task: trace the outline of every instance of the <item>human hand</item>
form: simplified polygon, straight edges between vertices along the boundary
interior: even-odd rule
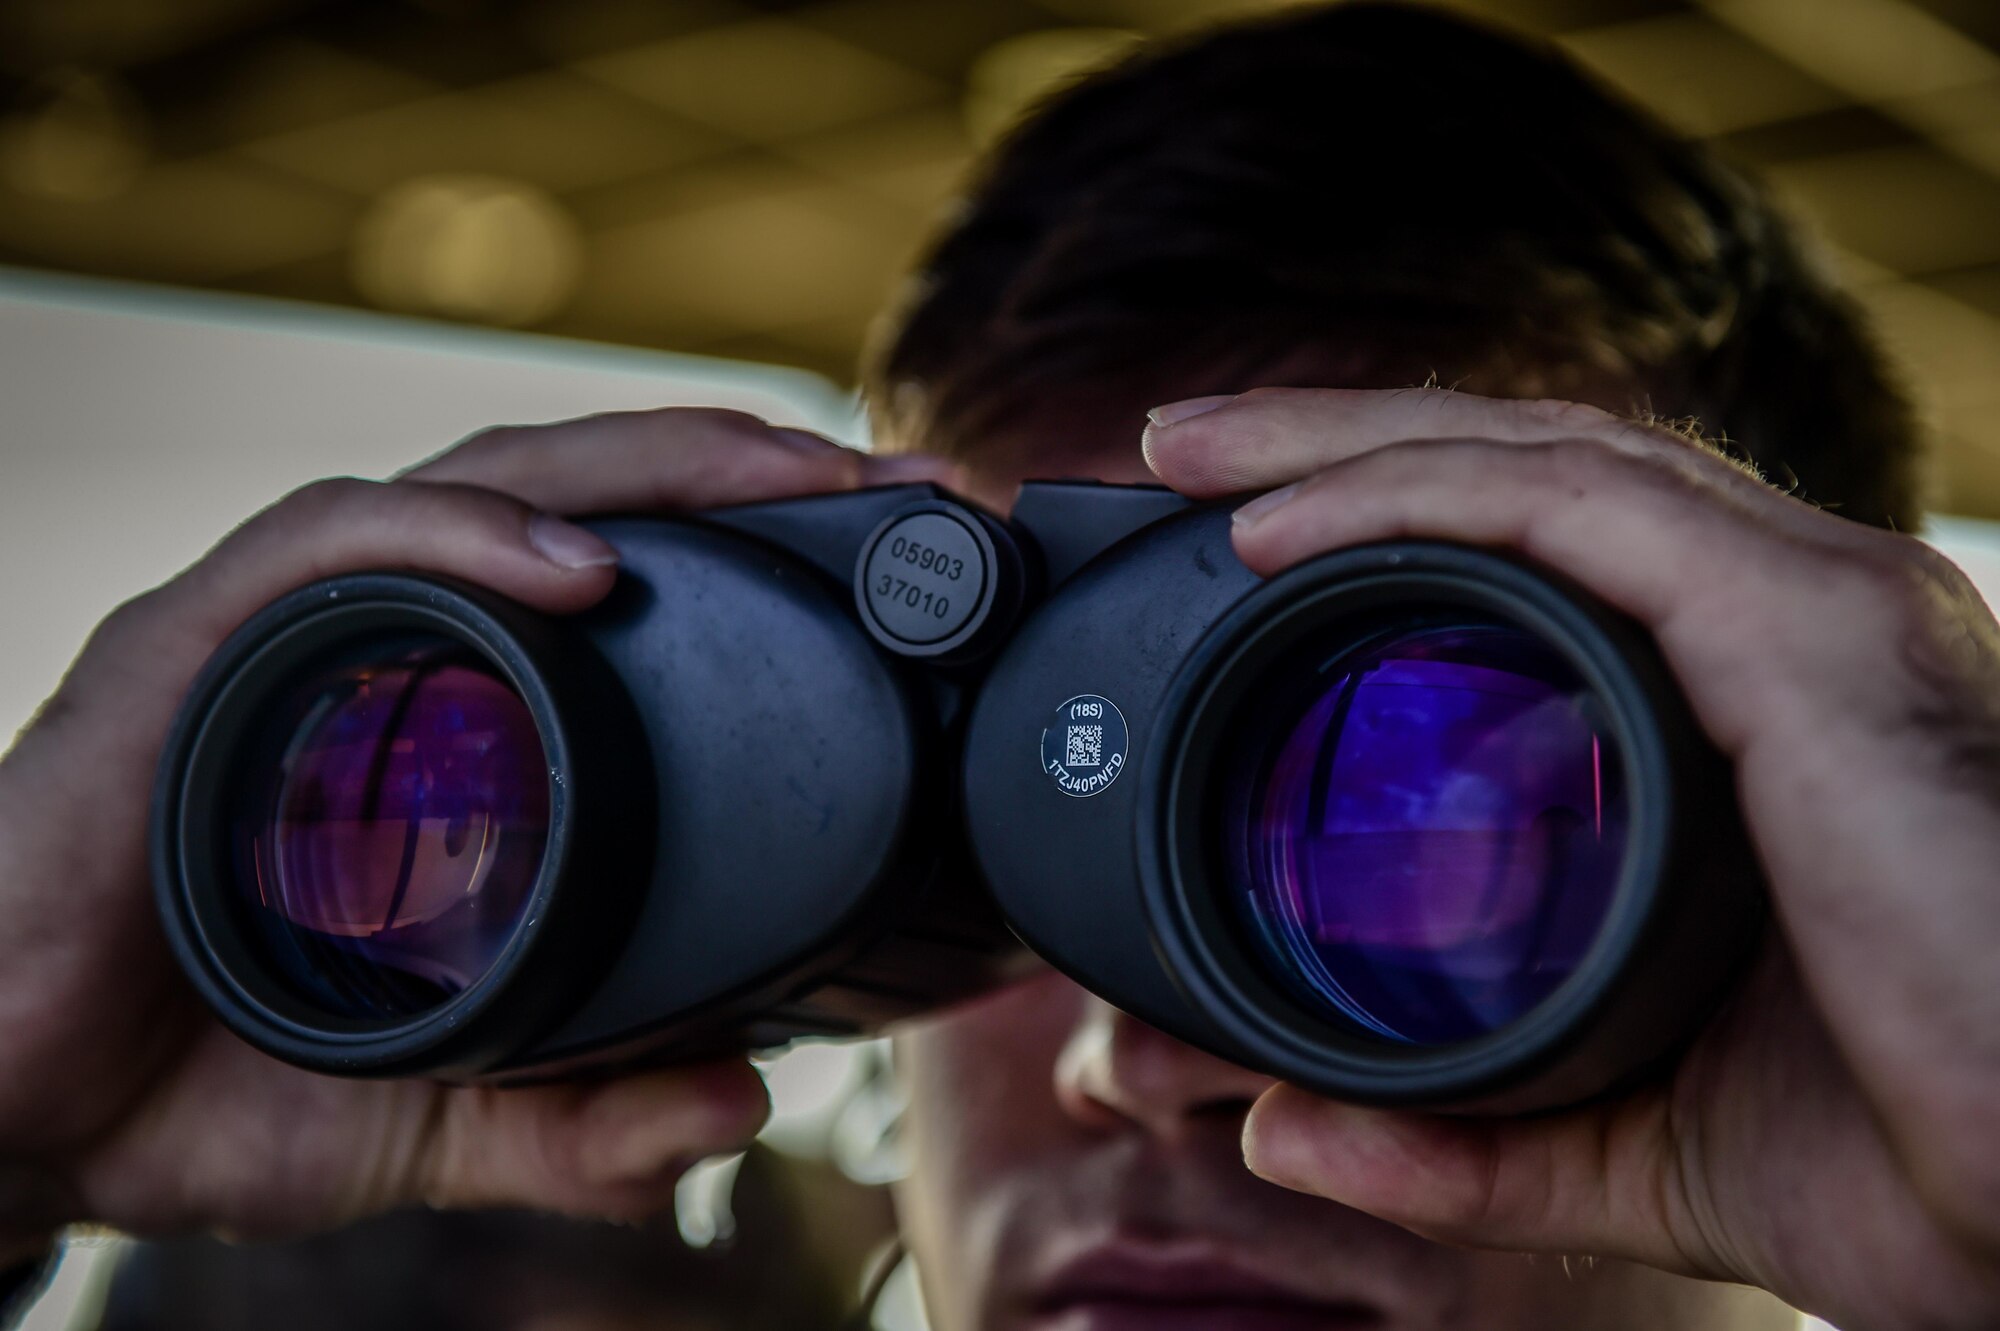
[[[1778,928],[1742,989],[1662,1081],[1618,1098],[1535,1118],[1476,1120],[1362,1109],[1280,1086],[1261,1097],[1245,1125],[1246,1160],[1260,1176],[1362,1209],[1438,1240],[1476,1247],[1627,1258],[1683,1274],[1755,1284],[1846,1329],[1995,1326],[2000,1311],[2000,626],[1962,573],[1916,539],[1856,525],[1791,498],[1686,436],[1570,403],[1492,400],[1437,390],[1387,392],[1274,389],[1159,408],[1146,435],[1147,459],[1169,485],[1200,498],[1287,486],[1238,510],[1235,546],[1247,565],[1267,575],[1322,551],[1385,539],[1432,538],[1510,549],[1566,574],[1653,632],[1705,730],[1736,765],[1741,809],[1771,886]]]
[[[167,726],[199,667],[230,631],[265,603],[310,580],[361,569],[403,568],[467,579],[549,614],[580,612],[611,589],[616,555],[601,539],[552,515],[705,506],[947,475],[941,462],[872,459],[801,431],[779,430],[737,412],[672,409],[484,432],[388,484],[336,479],[306,487],[249,521],[178,578],[116,610],[100,627],[46,706],[0,764],[0,976],[0,1250],[28,1250],[60,1224],[86,1219],[141,1233],[199,1228],[265,1236],[319,1229],[399,1204],[527,1206],[587,1215],[638,1217],[669,1203],[678,1174],[697,1158],[747,1143],[767,1111],[762,1081],[742,1059],[656,1071],[612,1082],[504,1090],[324,1078],[269,1059],[230,1035],[197,1003],[168,956],[148,887],[146,811]]]

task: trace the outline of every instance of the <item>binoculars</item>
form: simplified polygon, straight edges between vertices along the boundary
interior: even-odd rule
[[[1762,931],[1766,904],[1724,759],[1707,744],[1647,634],[1560,577],[1489,550],[1407,541],[1334,552],[1262,580],[1233,555],[1229,511],[1151,487],[1037,481],[1004,519],[929,485],[586,523],[620,551],[620,575],[607,600],[578,617],[546,617],[461,582],[389,571],[323,580],[267,606],[218,649],[175,720],[156,787],[152,845],[158,903],[176,959],[226,1025],[267,1053],[327,1073],[499,1082],[573,1076],[878,1028],[1004,982],[1028,950],[1119,1008],[1193,1045],[1315,1091],[1364,1102],[1503,1113],[1576,1102],[1641,1074],[1684,1043],[1727,991]]]

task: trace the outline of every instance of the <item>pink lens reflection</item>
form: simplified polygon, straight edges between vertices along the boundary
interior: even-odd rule
[[[475,983],[489,970],[517,929],[538,876],[550,826],[547,763],[532,717],[522,699],[491,671],[448,640],[403,640],[392,654],[328,670],[305,683],[276,713],[262,772],[249,780],[237,825],[239,881],[273,962],[292,987],[323,1008],[354,1017],[401,1017],[428,1010]]]
[[[1275,737],[1234,764],[1225,839],[1237,895],[1258,946],[1292,990],[1379,1038],[1418,1044],[1452,1043],[1476,1037],[1512,1022],[1544,999],[1573,972],[1601,926],[1623,857],[1625,810],[1616,748],[1593,722],[1590,695],[1563,665],[1529,635],[1493,625],[1417,631],[1340,660],[1300,709],[1249,724],[1248,732]]]

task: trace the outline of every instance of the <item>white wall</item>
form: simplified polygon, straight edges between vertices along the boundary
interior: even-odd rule
[[[488,424],[538,422],[609,410],[696,403],[727,406],[845,436],[854,419],[848,399],[827,380],[803,372],[245,298],[220,297],[0,268],[0,748],[48,693],[93,625],[112,606],[183,568],[237,522],[300,483],[326,475],[385,476]]]

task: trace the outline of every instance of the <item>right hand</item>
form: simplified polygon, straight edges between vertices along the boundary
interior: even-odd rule
[[[142,1234],[207,1229],[242,1235],[285,1235],[329,1227],[396,1205],[517,1206],[631,1219],[663,1208],[688,1163],[747,1143],[768,1111],[762,1082],[744,1059],[654,1071],[608,1082],[504,1090],[322,1077],[270,1059],[230,1035],[196,1000],[169,957],[154,911],[147,861],[148,801],[169,722],[198,669],[228,633],[266,603],[311,580],[363,569],[397,568],[464,578],[548,614],[579,612],[603,598],[615,579],[615,554],[601,539],[553,515],[700,507],[952,475],[933,459],[873,459],[820,438],[724,410],[670,409],[484,432],[388,484],[338,479],[307,486],[250,520],[179,577],[118,609],[97,629],[59,688],[0,763],[0,1050],[0,1255],[30,1252],[60,1225],[87,1220]]]

